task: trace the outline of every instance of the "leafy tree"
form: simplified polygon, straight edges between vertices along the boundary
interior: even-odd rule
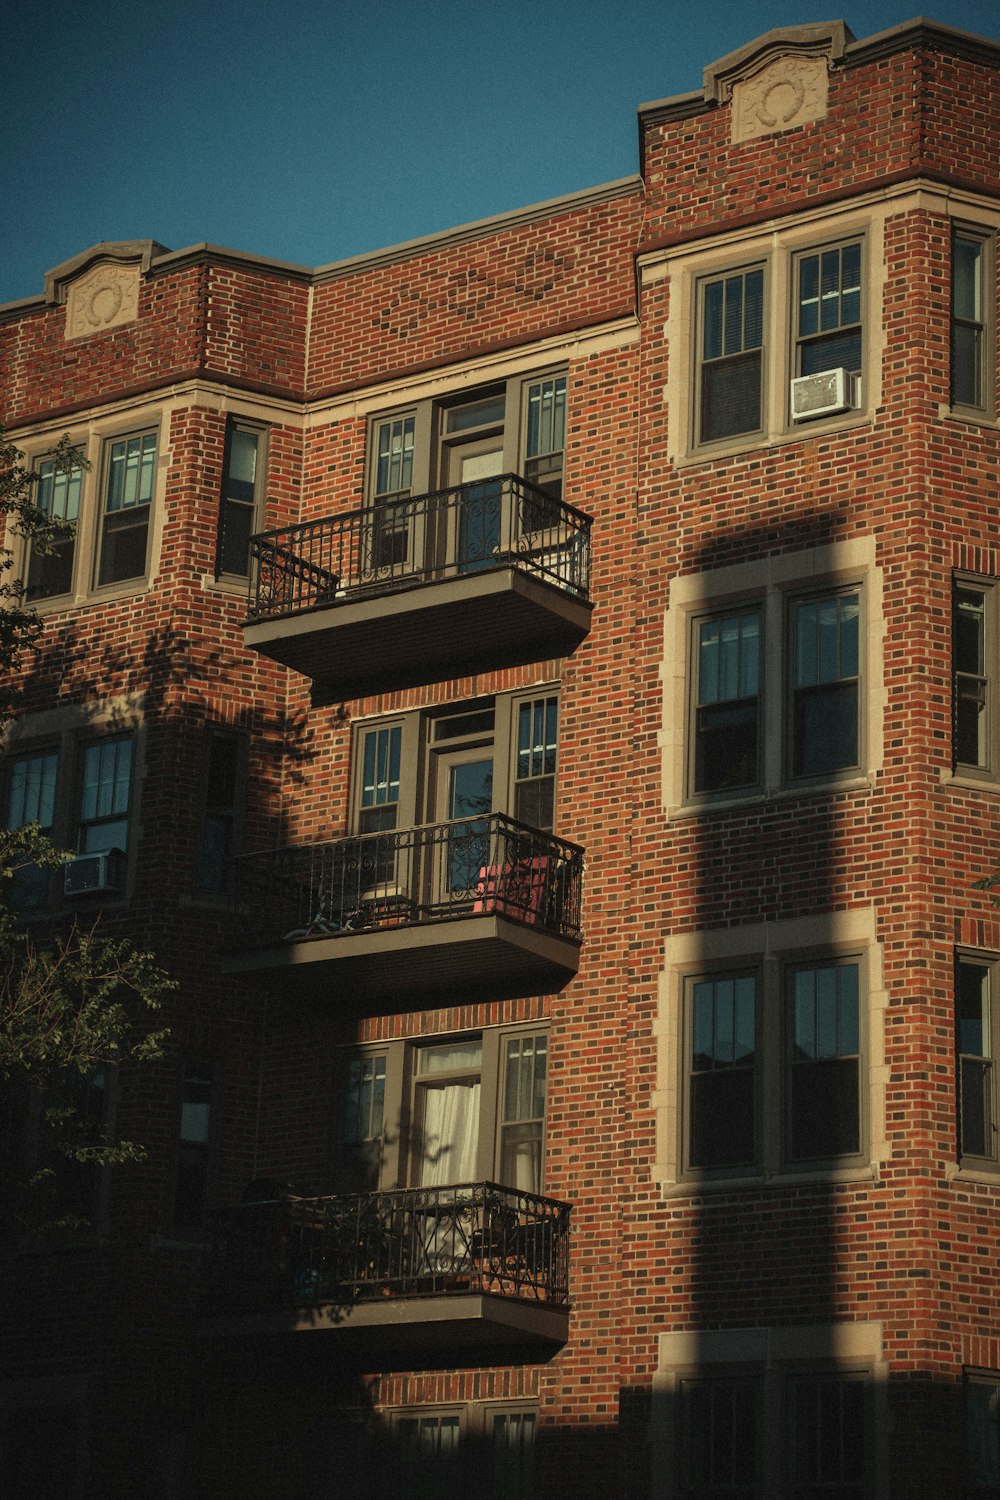
[[[149,953],[138,951],[128,940],[101,936],[98,926],[86,931],[74,923],[39,940],[17,919],[17,877],[31,870],[53,871],[71,857],[53,846],[35,823],[0,832],[0,1094],[6,1102],[6,1119],[0,1119],[0,1227],[9,1234],[18,1228],[48,1228],[69,1222],[58,1204],[58,1161],[97,1166],[141,1160],[145,1152],[136,1142],[108,1138],[101,1120],[91,1120],[81,1104],[82,1086],[98,1071],[128,1060],[141,1061],[161,1057],[166,1031],[151,1029],[151,1016],[173,984]],[[0,549],[0,731],[7,726],[17,707],[17,674],[28,650],[38,642],[45,624],[26,601],[25,579],[17,577],[15,545],[27,538],[35,555],[48,553],[73,527],[53,520],[35,502],[36,475],[25,467],[20,453],[0,428],[0,513],[4,520],[4,544]],[[27,1167],[20,1158],[16,1113],[32,1093],[39,1103],[46,1149],[41,1163]],[[87,465],[65,436],[51,455],[57,467],[65,471]]]

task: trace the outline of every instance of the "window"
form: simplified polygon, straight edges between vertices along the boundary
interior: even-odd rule
[[[774,588],[765,597],[714,613],[691,613],[688,644],[689,714],[686,751],[688,796],[724,798],[765,786],[842,777],[863,770],[864,641],[861,587],[855,584],[802,595]],[[776,712],[784,690],[784,765],[779,764]],[[764,734],[765,721],[776,731],[769,741]],[[783,631],[784,651],[775,650]],[[771,647],[765,663],[765,642]]]
[[[468,1492],[483,1496],[485,1500],[531,1500],[534,1492],[534,1458],[537,1412],[528,1405],[476,1403],[448,1409],[418,1408],[391,1410],[383,1414],[383,1432],[372,1439],[374,1450],[364,1467],[373,1476],[372,1495],[404,1490],[409,1495],[432,1500]],[[364,1493],[370,1492],[362,1477]]]
[[[703,792],[756,785],[759,778],[761,616],[760,608],[751,608],[732,614],[695,621],[693,658],[695,675],[695,698],[692,758],[694,791]]]
[[[683,1051],[685,1059],[684,1153],[688,1175],[725,1177],[861,1160],[862,1140],[861,965],[855,958],[784,965],[785,1036],[763,1026],[768,995],[779,976],[763,969],[729,970],[686,977],[684,988]]]
[[[787,1073],[787,1160],[801,1162],[848,1157],[860,1152],[860,971],[857,962],[798,965],[789,971],[787,1007],[790,1036]]]
[[[468,1182],[495,1181],[524,1192],[543,1192],[548,1045],[547,1031],[538,1027],[491,1028],[479,1033],[359,1050],[345,1058],[338,1160],[340,1191],[367,1191],[404,1186],[436,1187]]]
[[[554,525],[543,495],[558,499],[562,496],[566,422],[567,376],[563,373],[514,378],[463,395],[461,400],[423,402],[413,409],[375,418],[370,436],[368,494],[372,518],[365,565],[375,579],[408,572],[445,576],[468,573],[495,564],[499,549],[509,549],[514,539]],[[517,510],[501,475],[514,473],[542,491],[523,490]]]
[[[551,691],[528,695],[505,695],[358,727],[354,755],[354,826],[363,834],[427,823],[451,822],[504,811],[541,832],[552,832],[555,821],[558,738],[558,694]]]
[[[997,1007],[993,993],[996,962],[961,955],[956,963],[956,1067],[958,1098],[958,1155],[962,1165],[995,1169],[1000,1159],[998,1150],[996,1085]]]
[[[228,889],[230,861],[238,849],[245,793],[246,743],[243,736],[229,731],[209,729],[205,770],[205,795],[197,873],[197,888],[208,895],[223,895]]]
[[[182,1065],[177,1130],[172,1220],[176,1230],[198,1228],[202,1225],[209,1202],[217,1128],[216,1071],[213,1065],[186,1059]]]
[[[7,829],[16,830],[30,823],[37,823],[43,835],[51,837],[56,815],[56,799],[58,783],[59,754],[57,749],[44,749],[15,757],[11,762],[8,786]],[[50,871],[33,864],[24,866],[14,872],[10,893],[13,909],[23,914],[39,910],[48,902]]]
[[[991,386],[993,370],[991,331],[992,327],[993,249],[991,237],[986,233],[956,228],[952,237],[951,316],[951,402],[954,407],[969,409],[973,413],[990,414],[994,403]]]
[[[76,844],[77,852],[86,854],[115,849],[125,853],[128,847],[133,748],[133,738],[129,735],[119,735],[84,744],[82,754],[80,808]]]
[[[877,1492],[877,1409],[884,1406],[884,1361],[880,1324],[858,1321],[790,1327],[752,1327],[672,1333],[660,1335],[660,1367],[653,1379],[653,1437],[654,1493],[682,1496],[686,1500],[816,1500],[822,1497],[863,1500]]]
[[[66,528],[66,534],[49,543],[48,549],[43,552],[30,546],[25,592],[28,601],[36,601],[72,592],[77,530],[79,520],[84,471],[82,467],[67,469],[58,466],[54,460],[45,459],[37,467],[38,482],[33,499],[36,505],[50,520]]]
[[[1000,1493],[1000,1373],[968,1371],[965,1376],[966,1452],[966,1469],[964,1493],[966,1500],[995,1500]]]
[[[110,442],[106,453],[97,578],[98,586],[146,576],[149,524],[156,472],[157,434],[152,431]]]
[[[859,377],[862,370],[862,257],[860,240],[804,254],[796,260],[795,376],[810,375],[840,367]]]
[[[258,520],[262,506],[265,436],[261,430],[231,419],[227,428],[220,506],[216,566],[216,577],[223,575],[246,577],[249,570],[249,544],[251,535],[258,529]]]
[[[994,585],[959,578],[955,584],[953,600],[953,646],[954,756],[955,768],[965,773],[992,773],[994,768],[995,727],[993,721],[996,710],[992,665],[997,659],[995,606],[996,598]]]
[[[762,393],[764,314],[764,269],[759,267],[710,279],[700,286],[700,374],[698,392],[698,442],[703,443],[760,431],[762,423]]]
[[[790,725],[791,774],[794,778],[824,775],[859,767],[860,648],[860,595],[856,589],[841,593],[817,595],[793,602],[791,632],[793,656]]]

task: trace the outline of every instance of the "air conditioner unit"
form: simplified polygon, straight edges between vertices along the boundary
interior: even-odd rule
[[[122,892],[124,886],[126,863],[125,854],[119,848],[95,853],[77,855],[64,866],[64,894],[71,897]]]
[[[842,412],[850,409],[853,404],[853,378],[847,370],[841,367],[796,378],[791,380],[791,415],[793,422]]]

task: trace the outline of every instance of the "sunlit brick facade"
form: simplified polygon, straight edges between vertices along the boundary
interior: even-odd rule
[[[7,822],[38,818],[77,860],[28,894],[31,921],[94,919],[151,947],[176,977],[166,1061],[93,1079],[88,1105],[148,1150],[144,1164],[81,1185],[96,1232],[21,1245],[3,1279],[0,1441],[17,1496],[376,1496],[399,1484],[428,1496],[901,1497],[1000,1494],[1000,1298],[998,1292],[1000,921],[979,881],[1000,854],[1000,580],[996,237],[1000,221],[1000,45],[920,21],[859,42],[839,22],[772,32],[706,68],[703,89],[641,107],[639,176],[315,271],[204,245],[174,252],[150,241],[98,245],[48,274],[43,295],[0,309],[0,417],[38,476],[41,502],[76,530],[55,558],[17,560],[46,626],[5,749]],[[73,479],[54,472],[47,456],[65,431],[90,465]]]

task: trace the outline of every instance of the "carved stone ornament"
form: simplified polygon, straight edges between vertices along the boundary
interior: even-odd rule
[[[737,142],[793,128],[824,117],[827,111],[828,87],[828,68],[826,58],[790,54],[771,61],[755,76],[735,82],[732,89],[732,141]]]
[[[141,270],[139,264],[125,265],[105,262],[96,265],[67,288],[65,338],[69,340],[100,332],[137,319]]]

